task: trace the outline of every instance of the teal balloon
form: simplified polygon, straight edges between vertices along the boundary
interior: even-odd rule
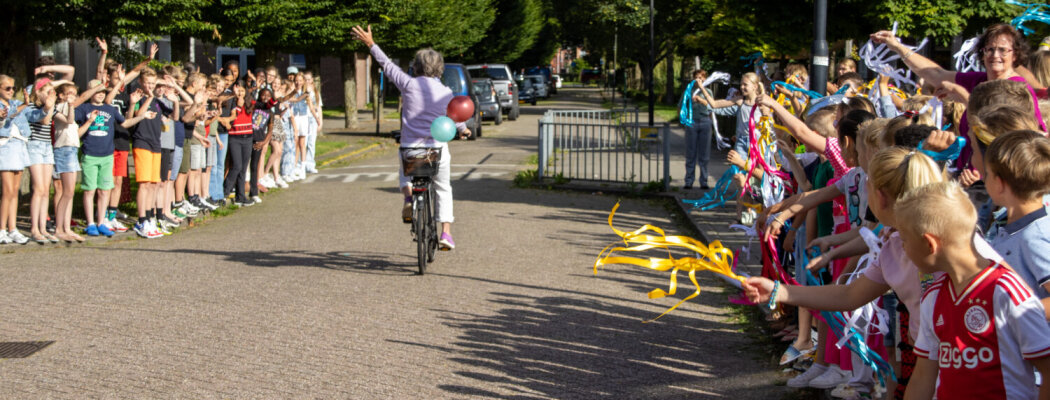
[[[440,116],[433,121],[430,131],[434,139],[440,142],[449,142],[455,137],[457,130],[455,123],[452,119],[446,116]]]

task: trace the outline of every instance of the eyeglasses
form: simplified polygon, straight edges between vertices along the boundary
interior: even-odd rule
[[[981,50],[983,54],[988,55],[993,55],[997,53],[1004,55],[1008,54],[1014,51],[1012,48],[1002,47],[986,47]]]
[[[6,87],[0,88],[0,90],[7,91],[12,91],[14,90],[14,86],[8,86]]]

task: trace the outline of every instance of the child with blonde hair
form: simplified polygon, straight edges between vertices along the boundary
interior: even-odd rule
[[[880,257],[865,268],[856,279],[845,285],[809,286],[781,286],[774,301],[826,311],[852,311],[880,297],[887,291],[892,289],[909,310],[918,310],[922,290],[915,265],[908,260],[899,235],[893,232],[883,243]],[[910,190],[932,183],[945,181],[946,177],[934,161],[927,156],[902,147],[891,147],[879,151],[868,161],[867,200],[870,209],[886,229],[897,226],[899,220],[895,212],[895,205],[899,198]],[[750,300],[760,304],[767,303],[776,283],[763,277],[753,277],[746,280],[743,287]],[[849,255],[858,254],[856,244],[852,243],[830,249],[822,257],[826,259],[838,258],[840,254]],[[808,375],[812,380],[830,368],[816,363],[801,376]],[[902,314],[902,335],[914,342],[918,332],[908,330],[905,324],[908,315]],[[901,381],[907,381],[911,368],[907,366],[901,370]],[[902,393],[906,385],[900,384],[897,389]],[[912,327],[918,327],[917,319],[913,318]],[[819,262],[809,266],[817,268],[822,266]],[[861,240],[859,244],[863,250],[866,245]]]
[[[893,208],[897,216],[899,237],[908,257],[921,273],[940,274],[926,289],[921,298],[919,309],[919,333],[913,350],[920,357],[909,383],[908,398],[936,398],[945,399],[974,398],[988,399],[992,398],[1015,399],[1050,398],[1050,385],[1036,386],[1033,366],[1044,376],[1050,373],[1050,331],[1042,304],[1020,277],[997,255],[979,250],[974,241],[977,213],[968,196],[956,182],[939,182],[915,189],[905,194]]]

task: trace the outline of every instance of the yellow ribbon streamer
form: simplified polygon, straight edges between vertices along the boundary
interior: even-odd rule
[[[647,293],[650,300],[676,294],[677,287],[677,275],[679,271],[687,271],[690,280],[696,289],[693,293],[681,300],[658,316],[643,323],[655,321],[700,294],[700,286],[696,278],[696,272],[706,270],[743,282],[744,279],[732,271],[733,252],[722,246],[718,240],[706,245],[688,236],[668,236],[658,227],[648,224],[630,232],[619,231],[612,223],[615,213],[620,204],[618,202],[609,214],[608,223],[611,229],[621,238],[626,246],[608,245],[601,251],[594,265],[594,272],[597,276],[599,266],[610,264],[627,264],[639,266],[658,271],[671,271],[670,282],[667,291],[658,288]],[[668,258],[650,258],[646,259],[626,256],[613,256],[613,252],[640,252],[652,249],[663,249],[668,251]],[[699,258],[690,257],[674,258],[670,251],[672,247],[687,249],[698,254]]]

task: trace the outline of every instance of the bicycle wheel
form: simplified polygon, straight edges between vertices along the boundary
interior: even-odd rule
[[[418,271],[422,276],[425,272],[427,262],[429,242],[429,234],[428,229],[429,225],[427,221],[426,208],[426,192],[414,196],[413,213],[413,218],[414,230],[416,234]]]
[[[438,246],[438,230],[436,224],[436,220],[434,216],[434,198],[430,195],[432,190],[428,190],[426,203],[427,213],[427,222],[429,226],[428,232],[429,236],[427,241],[428,243],[428,247],[427,256],[428,262],[433,262],[435,253]]]

